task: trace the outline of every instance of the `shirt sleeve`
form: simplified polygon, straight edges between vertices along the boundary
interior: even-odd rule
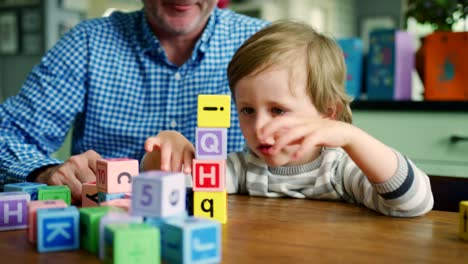
[[[67,34],[44,56],[39,64],[35,66],[24,83],[18,95],[8,98],[0,107],[0,186],[10,182],[16,182],[25,181],[27,177],[33,170],[48,165],[59,164],[63,162],[49,156],[61,146],[70,127],[79,112],[83,111],[85,95],[86,71],[88,66],[86,34],[85,27],[81,24]]]
[[[344,157],[345,161],[340,165],[339,173],[343,173],[343,188],[349,198],[354,202],[362,204],[371,209],[390,216],[405,217],[412,217],[422,215],[431,210],[434,202],[429,179],[427,175],[415,166],[413,162],[396,151],[394,152],[398,160],[398,167],[395,173],[390,179],[385,182],[376,184],[369,182],[367,178],[362,172],[346,154]]]

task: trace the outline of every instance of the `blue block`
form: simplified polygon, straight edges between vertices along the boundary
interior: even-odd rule
[[[98,192],[98,204],[100,204],[100,203],[116,199],[121,199],[125,197],[126,193],[110,193]]]
[[[79,233],[79,210],[74,206],[63,208],[46,208],[37,210],[37,225],[38,229],[37,240],[37,249],[39,253],[46,252],[72,250],[76,250],[80,248]]]
[[[47,184],[31,182],[24,182],[20,183],[13,183],[4,185],[4,190],[5,192],[24,191],[30,194],[31,196],[31,201],[36,200],[38,200],[38,188],[43,186],[47,186]]]
[[[208,219],[193,217],[189,217],[187,218],[171,219],[167,220],[161,230],[165,230],[162,233],[162,248],[163,260],[164,260],[170,263],[194,263],[198,264],[207,263],[219,263],[221,260],[221,224],[217,221]]]
[[[337,42],[343,51],[345,57],[345,61],[347,69],[346,83],[345,87],[347,94],[354,98],[359,98],[361,94],[362,89],[362,85],[363,59],[364,58],[363,51],[363,44],[361,38],[349,38],[345,39],[339,39]]]

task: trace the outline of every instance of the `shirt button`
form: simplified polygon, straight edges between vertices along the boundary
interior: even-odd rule
[[[174,77],[175,77],[176,80],[180,80],[181,78],[181,77],[180,73],[177,72]]]
[[[171,129],[172,128],[174,128],[178,125],[177,124],[175,120],[172,120],[170,124]]]

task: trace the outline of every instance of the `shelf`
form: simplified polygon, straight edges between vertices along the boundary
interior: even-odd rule
[[[351,105],[352,110],[364,110],[387,111],[426,111],[449,112],[468,112],[468,101],[354,101]]]

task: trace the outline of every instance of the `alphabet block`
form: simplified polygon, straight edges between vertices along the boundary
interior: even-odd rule
[[[28,212],[28,238],[31,243],[35,243],[37,240],[37,211],[38,209],[47,208],[64,208],[68,206],[63,200],[44,200],[42,201],[38,200],[36,201],[32,201],[27,204]]]
[[[99,229],[99,258],[104,261],[105,255],[105,246],[104,231],[106,226],[110,224],[123,223],[141,223],[143,222],[143,218],[138,216],[132,216],[125,212],[110,212],[100,218]]]
[[[105,243],[106,247],[105,252],[105,263],[123,264],[126,263],[160,263],[160,234],[159,230],[151,226],[144,224],[129,223],[125,224],[110,224],[105,227]]]
[[[195,155],[196,159],[212,160],[227,159],[227,128],[196,128],[196,142],[195,147],[196,151]]]
[[[6,230],[23,229],[27,228],[27,221],[28,223],[27,214],[27,203],[30,202],[30,194],[23,191],[17,192],[8,192],[0,193],[0,231]]]
[[[91,182],[87,183],[83,183],[82,186],[82,207],[93,207],[98,206],[98,194],[96,182]]]
[[[230,127],[230,121],[231,117],[230,114],[231,110],[230,95],[198,95],[197,127],[207,127],[226,128]]]
[[[214,219],[224,224],[227,222],[227,191],[221,192],[194,192],[194,197],[193,210],[194,216]]]
[[[141,174],[134,178],[132,190],[132,214],[147,217],[167,217],[179,214],[185,211],[185,175],[181,173],[177,173],[158,171],[150,171]]]
[[[38,200],[63,200],[66,204],[70,205],[71,203],[71,191],[68,186],[62,185],[58,186],[48,186],[40,187],[38,190]]]
[[[192,188],[190,187],[186,187],[186,211],[189,216],[193,216],[193,201],[194,193]]]
[[[97,185],[98,191],[108,193],[115,193],[130,192],[132,180],[134,176],[138,175],[139,171],[139,166],[138,161],[134,159],[124,158],[110,158],[108,159],[99,159],[96,164],[97,170]]]
[[[193,191],[215,191],[213,192],[223,191],[225,188],[225,160],[203,160],[193,159],[192,164],[193,186]]]
[[[81,232],[80,243],[82,248],[93,254],[97,254],[98,250],[99,236],[99,223],[101,218],[108,213],[114,211],[123,211],[119,208],[107,206],[100,206],[98,207],[94,207],[82,208],[79,210],[80,214],[80,224]]]
[[[169,263],[217,263],[221,262],[221,232],[220,223],[215,221],[193,217],[189,217],[184,219],[171,219],[166,222],[163,227],[164,232],[162,234],[162,255],[163,260]]]
[[[31,201],[36,200],[38,200],[38,188],[43,186],[47,186],[48,185],[42,183],[28,182],[23,182],[19,183],[13,183],[4,185],[4,192],[24,191],[29,193],[31,196]]]
[[[79,214],[78,209],[74,206],[63,208],[43,208],[37,210],[37,225],[38,229],[37,238],[37,249],[39,253],[46,252],[72,250],[79,249]]]
[[[120,199],[115,199],[104,202],[101,203],[100,206],[109,206],[116,207],[120,208],[126,212],[130,212],[131,210],[131,203],[132,203],[130,199],[126,199],[122,198]]]
[[[461,201],[459,205],[459,237],[464,240],[468,241],[468,201]]]
[[[110,193],[98,192],[98,202],[100,206],[102,203],[117,199],[121,199],[125,197],[126,193]]]

